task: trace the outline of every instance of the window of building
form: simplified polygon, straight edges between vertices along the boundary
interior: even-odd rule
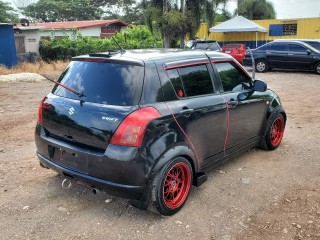
[[[235,63],[231,62],[224,62],[222,63],[215,63],[218,72],[223,86],[224,92],[239,92],[245,90],[251,89],[252,87],[252,82],[250,77],[240,69],[239,68]]]
[[[270,24],[269,31],[269,36],[288,36],[297,35],[297,23],[292,23],[290,24]]]
[[[297,24],[283,24],[283,36],[297,35]]]

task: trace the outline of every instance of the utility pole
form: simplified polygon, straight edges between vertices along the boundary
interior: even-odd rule
[[[164,44],[164,48],[169,48],[170,44],[169,43],[169,38],[168,33],[166,29],[166,26],[163,27],[165,27],[163,33]],[[163,0],[163,15],[164,17],[167,16],[168,12],[168,0]]]

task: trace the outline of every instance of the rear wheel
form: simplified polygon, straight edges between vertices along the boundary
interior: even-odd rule
[[[282,140],[285,127],[285,121],[283,116],[279,113],[272,118],[270,122],[271,123],[268,127],[263,139],[262,148],[266,149],[267,150],[273,150],[277,148],[280,144]]]
[[[318,74],[320,74],[320,62],[316,64],[315,68],[315,72]]]
[[[256,71],[259,72],[266,72],[268,69],[268,63],[264,60],[257,60],[256,63]]]
[[[156,175],[153,180],[152,187],[152,193],[151,200],[154,208],[162,215],[168,216],[172,215],[177,212],[182,208],[186,201],[188,197],[192,182],[192,168],[188,160],[182,157],[178,157],[173,159],[164,166]]]

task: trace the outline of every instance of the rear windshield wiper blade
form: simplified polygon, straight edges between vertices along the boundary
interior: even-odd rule
[[[78,92],[75,90],[67,86],[56,81],[45,76],[44,76],[46,79],[64,88],[80,97],[85,97],[84,93],[82,92]]]

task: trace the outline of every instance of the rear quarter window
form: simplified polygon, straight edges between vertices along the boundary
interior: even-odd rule
[[[81,98],[62,87],[57,85],[53,88],[52,93],[59,96],[69,98],[110,105],[129,106],[136,105],[139,103],[141,96],[144,73],[144,67],[140,66],[120,64],[116,64],[101,62],[72,61],[57,81],[79,92],[83,92],[85,96]]]

